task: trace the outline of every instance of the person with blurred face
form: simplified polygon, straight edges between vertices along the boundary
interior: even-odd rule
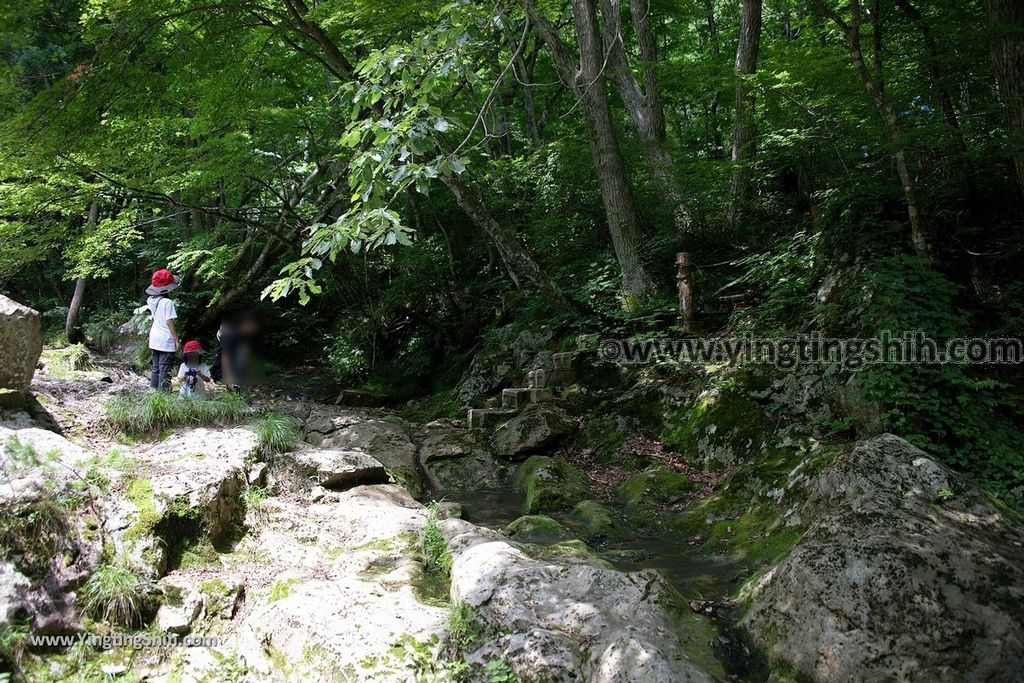
[[[230,389],[246,394],[254,379],[254,361],[255,348],[260,329],[258,317],[253,311],[239,311],[224,320],[218,333],[218,338],[221,343],[221,362],[224,382]]]

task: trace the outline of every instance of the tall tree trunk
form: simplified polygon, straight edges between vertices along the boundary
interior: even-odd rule
[[[65,332],[68,342],[72,344],[82,341],[83,336],[78,324],[78,319],[86,288],[86,278],[81,276],[76,278],[74,290],[66,319]]]
[[[650,27],[650,8],[647,0],[630,0],[630,13],[642,62],[643,86],[637,81],[630,66],[624,44],[620,16],[620,0],[600,0],[604,19],[604,44],[612,80],[625,105],[627,112],[640,140],[649,175],[662,204],[671,209],[675,226],[680,235],[691,235],[695,227],[693,213],[684,200],[683,193],[673,172],[674,164],[667,140],[664,109],[656,75],[656,45]]]
[[[733,171],[730,188],[731,203],[728,215],[729,224],[734,226],[740,221],[749,201],[751,193],[751,166],[756,154],[755,96],[748,77],[756,73],[762,24],[762,0],[743,0],[740,36],[735,59],[736,84],[735,89],[735,125],[732,146]]]
[[[83,339],[78,323],[80,312],[84,297],[87,279],[83,276],[79,276],[76,280],[73,295],[70,303],[65,325],[65,333],[69,343],[77,343]],[[91,232],[95,227],[98,219],[99,207],[98,202],[93,201],[90,206],[87,219],[86,230]]]
[[[1001,102],[1003,106],[1014,150],[1014,161],[1020,186],[1024,192],[1024,3],[1019,0],[985,0],[984,4],[987,13],[990,32],[990,50]]]
[[[638,252],[641,230],[640,216],[613,125],[604,73],[604,51],[598,29],[596,11],[593,0],[573,0],[572,5],[580,56],[577,89],[582,94],[582,103],[590,129],[589,140],[602,190],[603,200],[613,244],[623,275],[622,289],[628,305],[643,302],[654,292],[655,287],[643,266]]]
[[[534,94],[533,78],[536,59],[541,44],[534,38],[534,47],[525,57],[520,54],[515,57],[515,73],[522,86],[524,113],[527,131],[534,146],[539,146],[541,140],[540,129],[538,124]]]
[[[455,174],[445,174],[440,178],[452,192],[461,208],[481,231],[491,239],[514,281],[520,276],[530,282],[547,297],[553,306],[563,311],[579,313],[584,310],[579,304],[566,296],[550,276],[532,257],[524,246],[520,244],[516,237],[490,214],[478,192]]]
[[[720,96],[720,88],[716,88],[707,109],[708,124],[705,128],[708,133],[708,140],[710,144],[710,153],[713,158],[721,158],[723,147],[717,115],[719,106]],[[721,52],[717,20],[715,15],[714,0],[704,0],[706,20],[708,31],[708,40],[715,63],[717,66]]]
[[[968,201],[972,201],[976,194],[976,185],[968,148],[961,129],[959,118],[956,112],[950,92],[944,83],[940,69],[941,55],[937,44],[926,21],[920,11],[911,4],[910,0],[894,0],[903,12],[917,27],[921,34],[928,57],[925,65],[946,123],[954,139],[964,179],[965,188]]]
[[[655,290],[654,284],[644,268],[638,252],[640,237],[640,213],[631,188],[612,121],[604,72],[605,61],[593,0],[571,0],[580,58],[578,66],[552,24],[537,12],[533,0],[523,0],[524,8],[550,51],[561,80],[576,96],[584,112],[593,162],[599,183],[611,238],[622,275],[622,291],[626,305],[634,305],[647,299]]]
[[[893,151],[892,156],[903,191],[910,225],[911,241],[915,252],[919,257],[927,259],[931,257],[931,251],[917,201],[913,178],[907,162],[902,129],[894,107],[884,91],[880,72],[872,73],[864,59],[861,40],[861,0],[848,0],[851,16],[849,23],[834,10],[824,4],[822,0],[813,0],[820,12],[831,19],[844,34],[852,63],[861,81],[877,110]],[[876,65],[880,63],[881,55],[875,54]]]

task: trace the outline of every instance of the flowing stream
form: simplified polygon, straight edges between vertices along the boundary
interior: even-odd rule
[[[668,532],[660,533],[656,532],[621,540],[590,544],[598,556],[624,571],[651,569],[659,570],[685,598],[715,600],[734,591],[738,580],[746,574],[745,563],[726,556],[708,555],[691,546],[677,533]],[[525,498],[521,492],[504,488],[486,489],[436,489],[428,492],[426,499],[459,503],[463,518],[475,524],[500,531],[523,514]],[[551,515],[558,520],[558,514]]]

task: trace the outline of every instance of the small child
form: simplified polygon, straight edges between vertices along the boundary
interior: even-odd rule
[[[187,398],[205,398],[205,382],[211,382],[210,370],[207,364],[202,362],[203,349],[198,341],[193,340],[187,342],[183,348],[185,360],[180,366],[176,378],[181,384],[180,396]]]

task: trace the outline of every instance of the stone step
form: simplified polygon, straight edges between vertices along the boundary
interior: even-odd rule
[[[493,408],[484,408],[480,409],[469,409],[468,414],[468,422],[469,428],[481,428],[492,427],[502,423],[515,416],[519,412],[513,409]]]
[[[552,355],[553,368],[548,378],[547,386],[560,386],[572,383],[576,377],[572,367],[573,352],[559,352]]]
[[[501,399],[502,408],[512,410],[521,410],[530,403],[536,403],[551,402],[553,399],[553,389],[549,388],[509,388],[503,389]]]
[[[529,399],[531,403],[544,403],[553,401],[553,388],[536,388],[530,390],[530,395]]]
[[[530,402],[530,395],[532,390],[528,388],[507,388],[502,390],[501,401],[502,408],[507,409],[521,409]]]

